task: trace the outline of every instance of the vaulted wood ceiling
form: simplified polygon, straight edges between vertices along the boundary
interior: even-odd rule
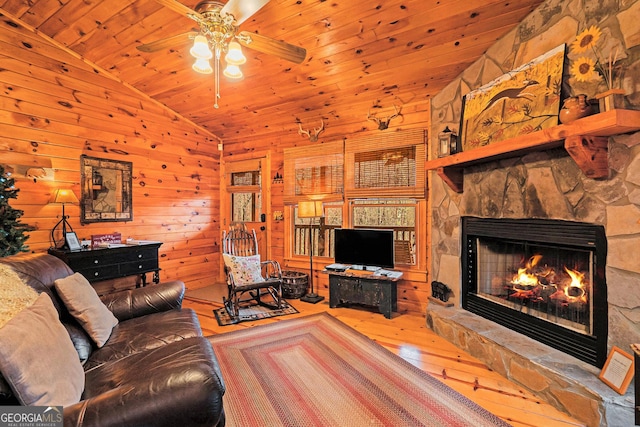
[[[197,28],[195,21],[153,0],[0,0],[0,13],[15,18],[71,50],[135,88],[227,141],[235,141],[274,137],[281,131],[297,131],[296,121],[318,125],[320,120],[354,122],[366,120],[366,113],[378,107],[393,112],[393,106],[423,101],[441,89],[540,4],[542,0],[309,0],[272,0],[240,26],[240,30],[253,32],[306,48],[307,57],[300,65],[244,48],[248,61],[242,68],[245,78],[240,82],[221,81],[220,109],[214,109],[214,77],[195,73],[191,68],[190,41],[178,42],[173,47],[153,53],[142,53],[135,47]],[[198,0],[184,0],[183,4],[193,9]]]

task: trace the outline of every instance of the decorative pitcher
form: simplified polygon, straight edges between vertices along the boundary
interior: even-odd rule
[[[563,106],[559,114],[559,119],[561,123],[566,124],[572,122],[577,119],[594,114],[595,112],[584,93],[576,96],[565,99]]]

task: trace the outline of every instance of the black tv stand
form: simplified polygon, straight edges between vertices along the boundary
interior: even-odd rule
[[[376,276],[370,271],[364,273],[363,270],[355,270],[352,268],[344,272],[329,271],[330,308],[334,308],[343,304],[356,304],[368,306],[377,306],[379,310],[386,318],[390,319],[392,311],[397,311],[397,282],[399,278],[395,278],[384,276]]]

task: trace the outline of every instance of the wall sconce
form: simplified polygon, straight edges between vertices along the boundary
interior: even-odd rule
[[[65,213],[65,204],[77,204],[80,202],[71,189],[56,189],[51,196],[49,203],[62,204],[62,217],[54,227],[51,232],[51,241],[54,248],[61,249],[68,249],[68,244],[66,238],[67,228],[73,233],[73,229],[67,221],[68,216]],[[56,231],[61,225],[62,231],[62,242],[59,246],[55,237]]]
[[[438,157],[444,157],[449,155],[454,154],[460,151],[458,145],[458,139],[457,134],[446,126],[444,130],[438,134]]]

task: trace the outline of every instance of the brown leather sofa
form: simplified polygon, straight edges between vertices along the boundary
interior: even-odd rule
[[[136,289],[112,293],[100,298],[119,320],[105,345],[98,349],[80,325],[68,312],[53,285],[55,280],[71,275],[73,271],[62,261],[48,254],[20,254],[0,259],[0,263],[9,265],[25,282],[39,293],[46,292],[51,298],[83,364],[85,376],[85,387],[80,402],[64,408],[64,426],[223,426],[225,422],[223,404],[224,384],[216,357],[208,340],[203,337],[197,316],[193,310],[181,308],[185,287],[181,281],[168,282]],[[13,405],[18,403],[5,379],[0,375],[0,404]],[[42,356],[46,358],[46,349],[42,349]]]

